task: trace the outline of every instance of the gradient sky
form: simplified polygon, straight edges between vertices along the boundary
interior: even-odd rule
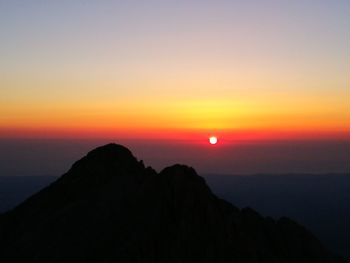
[[[198,140],[215,134],[226,140],[273,138],[350,138],[350,2],[346,0],[298,0],[196,1],[186,0],[166,1],[110,1],[106,0],[90,1],[0,0],[0,138],[87,138],[94,137],[149,138]]]

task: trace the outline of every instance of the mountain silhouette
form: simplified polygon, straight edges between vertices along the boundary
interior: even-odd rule
[[[176,165],[166,168],[159,173],[137,160],[127,148],[116,144],[109,144],[93,150],[72,166],[70,170],[53,183],[28,199],[14,209],[0,216],[0,262],[52,263],[125,262],[165,263],[196,262],[281,263],[285,262],[296,263],[311,262],[324,263],[343,262],[334,256],[306,229],[288,218],[282,218],[276,221],[270,218],[264,218],[250,208],[240,209],[215,196],[193,168],[183,165]]]

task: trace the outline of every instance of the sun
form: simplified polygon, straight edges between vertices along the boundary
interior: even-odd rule
[[[213,145],[215,145],[218,141],[217,137],[213,136],[212,135],[209,139],[209,143]]]

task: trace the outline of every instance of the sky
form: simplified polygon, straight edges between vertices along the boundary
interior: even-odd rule
[[[346,0],[266,0],[228,1],[221,0],[131,1],[91,0],[38,1],[0,0],[0,138],[4,140],[21,139],[89,139],[104,138],[126,140],[180,141],[189,145],[207,144],[207,138],[212,135],[218,136],[219,143],[231,145],[245,141],[311,141],[350,140],[350,2]]]

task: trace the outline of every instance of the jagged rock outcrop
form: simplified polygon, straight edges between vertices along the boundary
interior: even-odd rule
[[[89,262],[154,262],[165,263],[191,262],[288,263],[297,263],[310,262],[325,263],[340,262],[320,244],[316,238],[301,226],[289,219],[283,218],[277,221],[261,216],[253,210],[248,208],[241,210],[215,196],[194,169],[183,165],[176,165],[166,168],[158,174],[151,168],[146,168],[142,161],[138,161],[127,148],[120,145],[110,144],[95,149],[73,165],[71,169],[55,182],[30,198],[16,208],[0,217],[0,262],[52,263]]]

